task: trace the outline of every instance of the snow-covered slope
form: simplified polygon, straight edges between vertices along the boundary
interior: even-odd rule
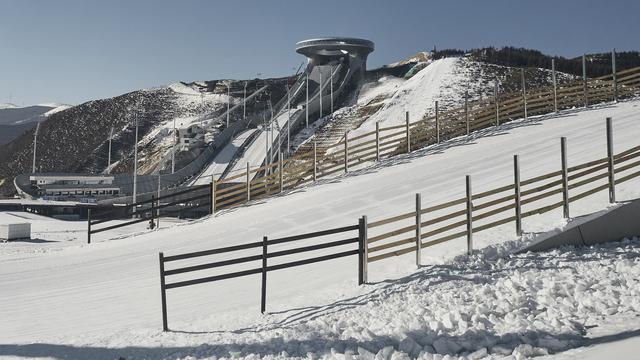
[[[559,169],[559,136],[568,137],[570,165],[602,157],[606,152],[604,130],[606,116],[614,117],[615,153],[638,144],[640,99],[583,111],[567,111],[556,116],[509,123],[480,137],[462,138],[391,159],[335,180],[323,182],[256,204],[218,213],[216,217],[113,241],[106,232],[99,235],[91,246],[84,246],[81,239],[60,250],[44,256],[6,256],[0,264],[0,331],[6,344],[43,343],[40,349],[64,353],[90,354],[95,358],[113,358],[121,354],[127,358],[184,358],[188,355],[245,356],[251,353],[286,357],[310,354],[316,357],[353,350],[355,343],[374,352],[413,336],[423,349],[461,353],[484,348],[522,346],[519,352],[544,352],[526,346],[552,349],[576,345],[570,341],[560,344],[549,338],[579,340],[581,328],[598,321],[612,320],[611,310],[628,318],[640,314],[633,300],[638,288],[634,283],[639,267],[636,261],[637,242],[624,244],[617,250],[586,250],[588,261],[577,260],[571,252],[562,251],[535,258],[516,256],[501,260],[472,259],[461,266],[447,262],[466,250],[463,239],[423,250],[424,270],[414,274],[413,254],[371,264],[369,271],[372,285],[356,288],[356,259],[347,258],[269,274],[268,317],[259,315],[259,277],[248,277],[169,291],[169,327],[183,332],[161,334],[157,251],[172,254],[260,240],[263,235],[277,237],[355,223],[358,216],[367,215],[372,220],[412,210],[414,193],[422,193],[424,207],[463,195],[465,174],[472,174],[477,192],[512,181],[512,154],[520,154],[523,179]],[[516,240],[511,224],[474,235],[477,249]],[[560,210],[525,219],[525,232],[538,232],[564,225]],[[579,216],[606,207],[606,193],[572,203],[572,216]],[[620,184],[617,195],[620,200],[640,197],[640,180]],[[599,284],[614,285],[618,302],[602,299]],[[0,347],[0,356],[35,349],[26,344]],[[467,332],[462,332],[461,321],[466,322]],[[506,333],[514,325],[520,332]],[[581,282],[587,287],[575,292]],[[402,344],[415,348],[408,339]],[[464,334],[461,342],[452,337]],[[46,248],[47,243],[33,245]]]

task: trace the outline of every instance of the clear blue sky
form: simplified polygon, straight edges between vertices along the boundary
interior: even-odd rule
[[[621,50],[638,50],[640,29],[640,1],[590,0],[547,1],[543,0],[464,1],[338,0],[315,1],[245,0],[209,1],[117,0],[0,0],[0,103],[9,101],[22,105],[54,101],[76,104],[92,99],[115,96],[136,89],[153,87],[177,81],[189,81],[225,78],[253,78],[259,72],[266,76],[280,76],[291,73],[305,59],[293,51],[295,42],[306,38],[337,35],[367,38],[375,42],[376,50],[370,57],[369,67],[374,68],[431,48],[464,48],[511,45],[538,49],[546,53],[571,57],[587,52],[604,52],[614,47]]]

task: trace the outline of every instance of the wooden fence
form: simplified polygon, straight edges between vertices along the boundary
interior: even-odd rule
[[[266,311],[267,272],[295,267],[350,256],[358,255],[358,285],[364,284],[366,276],[363,272],[366,266],[365,251],[366,227],[366,218],[361,218],[358,224],[275,239],[269,239],[265,236],[262,241],[202,251],[166,256],[160,251],[159,258],[163,331],[168,331],[168,323],[166,291],[170,289],[183,287],[252,275],[261,274],[261,313]],[[261,262],[261,266],[247,269],[208,276],[202,276],[194,278],[184,278],[167,284],[167,277],[206,270],[214,269],[255,262]],[[188,260],[191,261],[214,255],[224,254],[253,249],[261,249],[261,253],[212,262],[192,264],[165,270],[165,264]],[[282,263],[268,265],[268,259],[283,257],[301,253],[316,252],[325,249],[343,248],[356,243],[358,248],[346,250],[342,249],[335,252],[300,260],[292,260]],[[269,251],[269,246],[291,243],[308,239],[319,239],[319,243],[314,245]],[[352,237],[327,242],[325,237],[330,235],[349,236],[348,233],[355,233]]]
[[[519,118],[550,113],[562,110],[626,98],[640,93],[640,67],[636,67],[601,77],[593,79],[583,79],[572,83],[539,88],[521,92],[500,94],[496,91],[493,96],[480,101],[465,101],[464,106],[440,112],[436,101],[435,113],[412,123],[407,112],[404,124],[382,127],[376,124],[376,130],[350,137],[348,133],[336,144],[320,147],[314,143],[299,153],[285,159],[278,153],[279,161],[255,168],[250,168],[249,163],[245,172],[213,182],[213,210],[217,210],[239,205],[254,199],[265,197],[315,181],[319,178],[347,172],[356,165],[408,152],[476,131],[498,125]]]
[[[610,203],[615,202],[615,189],[616,185],[640,176],[640,145],[613,155],[613,144],[611,118],[606,118],[607,157],[568,167],[567,163],[566,138],[561,138],[559,170],[522,180],[520,178],[520,168],[518,155],[514,155],[514,171],[512,183],[479,192],[473,192],[470,175],[466,177],[466,195],[450,201],[424,208],[422,207],[420,194],[416,194],[416,210],[373,221],[367,224],[368,233],[366,255],[368,263],[413,252],[416,252],[416,264],[420,264],[421,249],[457,239],[466,239],[467,250],[470,254],[473,249],[473,237],[475,233],[513,222],[516,228],[516,235],[522,235],[522,219],[563,207],[564,218],[570,218],[570,203],[604,190],[608,190]]]
[[[362,216],[357,225],[335,228],[270,240],[265,236],[262,241],[203,251],[169,256],[159,255],[163,330],[168,331],[166,290],[262,273],[261,312],[266,310],[266,277],[268,272],[347,256],[358,255],[358,285],[368,282],[368,263],[415,252],[416,264],[420,267],[422,250],[435,245],[464,238],[468,254],[473,252],[473,234],[510,223],[515,224],[517,237],[523,233],[522,219],[563,207],[563,217],[570,218],[570,203],[606,190],[611,204],[616,201],[615,186],[640,176],[640,146],[632,147],[617,154],[613,153],[612,119],[606,118],[607,156],[577,165],[568,166],[566,138],[561,138],[559,170],[521,180],[519,156],[513,155],[513,182],[478,192],[473,192],[471,178],[467,175],[465,181],[466,195],[459,198],[427,207],[422,207],[420,194],[416,194],[415,210],[368,222],[367,216]],[[184,278],[167,284],[167,277],[176,275],[260,261],[261,267],[196,278]],[[165,264],[170,262],[197,259],[213,255],[247,250],[261,248],[263,253],[205,263],[191,263],[187,266],[165,269]],[[273,265],[267,265],[267,259],[327,249],[356,243],[359,248]],[[340,234],[357,230],[358,236],[333,241],[321,240],[313,245],[269,252],[267,246],[293,242],[305,239],[314,239],[333,234]]]

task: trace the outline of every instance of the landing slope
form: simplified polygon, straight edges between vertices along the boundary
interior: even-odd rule
[[[360,215],[374,219],[412,210],[415,192],[423,193],[423,207],[462,196],[464,189],[464,176],[469,173],[474,179],[474,188],[479,191],[512,181],[512,154],[520,154],[522,163],[522,177],[526,178],[559,169],[559,136],[568,137],[570,164],[589,161],[606,155],[604,117],[613,116],[616,153],[638,144],[640,99],[623,103],[606,105],[587,111],[568,111],[552,117],[532,119],[506,124],[479,137],[463,138],[395,158],[336,180],[328,181],[256,204],[222,212],[213,218],[131,237],[108,241],[103,236],[90,246],[77,245],[45,256],[0,261],[0,287],[4,293],[0,300],[0,332],[7,343],[36,341],[68,342],[88,334],[110,334],[144,328],[158,329],[160,323],[158,277],[158,250],[171,254],[260,240],[263,235],[277,237],[355,223]],[[190,330],[235,329],[264,322],[259,315],[259,277],[249,277],[216,284],[179,289],[169,294],[170,325],[177,329]],[[355,258],[346,258],[329,263],[312,265],[270,275],[268,309],[275,312],[300,306],[310,306],[347,296],[355,296],[362,290],[355,287]],[[370,281],[377,281],[410,273],[415,269],[412,256],[375,263],[370,269]],[[423,261],[427,264],[436,264],[463,252],[465,248],[463,240],[423,252]],[[564,224],[558,211],[544,216],[529,218],[524,223],[525,231],[541,231]],[[475,240],[478,248],[515,239],[512,228],[479,234]],[[572,203],[573,216],[577,216],[603,208],[606,204],[606,195]],[[629,181],[618,188],[618,199],[640,196],[638,181]]]

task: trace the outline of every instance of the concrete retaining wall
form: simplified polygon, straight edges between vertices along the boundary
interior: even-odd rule
[[[564,245],[585,246],[607,242],[618,241],[626,237],[640,236],[640,198],[629,202],[620,204],[615,207],[571,221],[565,228],[547,233],[536,239],[535,243],[525,248],[522,252],[527,251],[542,251]]]

